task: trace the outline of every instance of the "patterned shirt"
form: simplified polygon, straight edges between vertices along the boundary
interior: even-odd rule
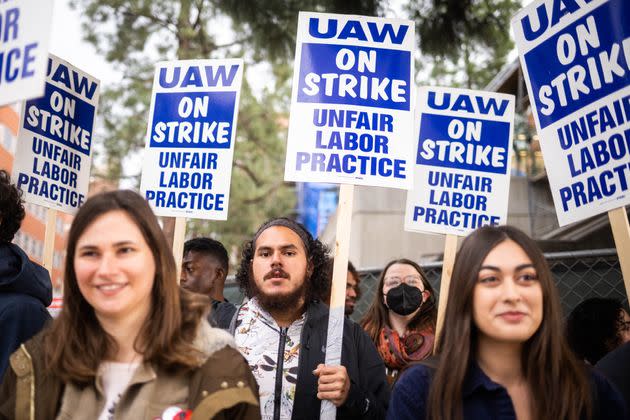
[[[300,345],[300,338],[305,319],[305,313],[287,328],[280,328],[270,314],[259,306],[257,299],[253,298],[242,306],[239,312],[236,323],[235,336],[237,347],[246,358],[259,385],[261,415],[263,420],[282,419],[289,420],[292,415],[297,379]]]

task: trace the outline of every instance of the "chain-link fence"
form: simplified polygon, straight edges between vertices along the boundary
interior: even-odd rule
[[[605,249],[573,252],[549,253],[545,255],[557,284],[565,314],[567,314],[582,301],[591,297],[609,297],[621,300],[626,306],[628,302],[617,254],[615,249]],[[374,298],[381,268],[360,270],[361,281],[360,286],[362,295],[356,306],[351,318],[358,321],[366,311]],[[421,265],[432,286],[438,294],[443,262],[433,262]],[[227,282],[224,294],[227,299],[237,303],[242,301],[242,295],[235,283]]]
[[[565,313],[569,313],[582,301],[591,297],[609,297],[623,301],[626,306],[628,302],[616,249],[604,249],[574,252],[549,253],[545,255],[557,285]],[[361,270],[361,289],[362,295],[351,318],[356,321],[360,319],[371,304],[375,294],[381,269]],[[437,295],[438,294],[442,269],[442,262],[435,262],[421,265]]]

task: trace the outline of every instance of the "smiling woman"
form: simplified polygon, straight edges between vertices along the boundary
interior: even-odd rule
[[[257,386],[245,360],[238,352],[230,335],[222,330],[210,328],[203,317],[208,309],[208,298],[180,290],[177,284],[174,258],[155,217],[146,201],[136,193],[129,191],[114,191],[90,198],[76,215],[69,233],[64,281],[64,303],[62,311],[51,327],[21,347],[11,358],[11,368],[7,373],[0,389],[0,418],[24,418],[33,409],[39,418],[74,419],[101,419],[120,418],[159,419],[177,412],[194,413],[195,418],[259,418]]]
[[[94,310],[96,317],[105,330],[114,335],[122,330],[114,327],[120,323],[126,326],[136,324],[138,329],[149,313],[151,305],[150,293],[153,287],[156,269],[152,254],[140,230],[128,215],[122,210],[107,212],[95,220],[83,233],[77,243],[77,248],[74,258],[74,264],[78,287],[82,295]],[[136,354],[118,355],[119,359],[133,359]]]
[[[550,270],[537,244],[520,230],[507,226],[479,228],[465,239],[458,253],[453,270],[443,326],[436,351],[438,357],[437,368],[418,364],[404,372],[394,389],[388,415],[389,419],[440,419],[449,420],[466,418],[487,419],[626,419],[625,407],[618,392],[600,375],[588,369],[574,357],[564,339],[560,303]]]

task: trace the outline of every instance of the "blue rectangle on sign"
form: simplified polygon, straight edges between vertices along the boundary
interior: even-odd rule
[[[297,102],[355,105],[389,109],[410,110],[410,81],[411,55],[409,51],[392,50],[343,45],[317,44],[305,43],[302,46]]]
[[[154,111],[150,137],[150,146],[158,148],[190,148],[229,149],[231,145],[236,96],[236,92],[230,91],[228,92],[214,92],[156,93],[154,104]]]
[[[589,14],[577,20],[524,55],[541,129],[606,96],[630,85],[630,57],[625,56],[622,42],[630,36],[630,2],[626,0],[610,0]],[[562,64],[558,56],[559,50],[567,64]]]
[[[36,99],[26,101],[25,109],[26,113],[23,124],[23,128],[31,131],[41,136],[61,143],[87,156],[90,154],[92,133],[95,110],[94,106],[73,95],[49,83],[45,83],[45,95]]]
[[[501,174],[507,173],[509,152],[508,148],[510,132],[510,122],[505,122],[422,113],[420,129],[418,153],[416,163],[418,164]]]

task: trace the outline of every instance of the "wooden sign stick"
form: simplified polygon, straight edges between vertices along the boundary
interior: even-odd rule
[[[54,254],[54,249],[56,234],[56,228],[57,210],[49,208],[48,207],[46,215],[46,223],[42,264],[49,272],[51,279],[53,278]]]
[[[434,346],[434,350],[437,349],[439,337],[444,320],[444,316],[448,299],[449,287],[457,249],[458,235],[447,234],[445,238],[445,242],[443,262],[438,309]]]
[[[623,278],[625,284],[626,294],[630,299],[630,228],[625,207],[622,207],[608,212],[610,222],[617,251]]]
[[[176,265],[176,277],[178,285],[180,282],[181,273],[183,256],[184,242],[186,230],[186,217],[175,217],[175,225],[173,239],[173,253]]]
[[[353,202],[354,185],[341,184],[337,213],[336,236],[330,306],[325,362],[326,365],[340,365],[345,311],[345,292],[346,288],[350,237]],[[336,416],[336,408],[329,400],[324,400],[321,405],[320,414],[320,420],[334,420]]]

